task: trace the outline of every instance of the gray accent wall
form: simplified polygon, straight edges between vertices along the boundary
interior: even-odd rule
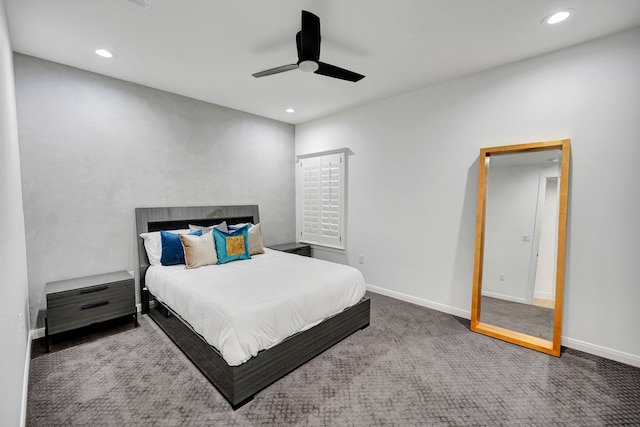
[[[259,204],[264,243],[268,245],[293,241],[295,237],[294,172],[294,126],[284,123],[20,54],[14,54],[19,137],[20,141],[31,313],[34,320],[41,303],[45,282],[126,269],[132,271],[137,266],[134,208],[139,207],[251,204]]]
[[[4,0],[0,0],[0,234],[2,238],[0,242],[0,425],[15,426],[23,425],[25,410],[29,360],[29,317],[26,251],[18,137],[14,83],[14,72],[12,64],[12,51],[7,28]]]

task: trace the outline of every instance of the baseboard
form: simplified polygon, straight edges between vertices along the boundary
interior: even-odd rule
[[[22,394],[21,410],[20,421],[20,426],[24,427],[26,424],[27,404],[28,394],[29,378],[31,355],[31,349],[33,337],[27,341],[27,345],[26,349],[23,379]]]
[[[555,299],[555,295],[551,293],[543,292],[538,292],[534,293],[534,299],[542,299],[549,300],[553,301]]]
[[[370,285],[366,285],[368,290],[375,293],[391,297],[400,300],[412,303],[418,305],[464,318],[470,319],[471,315],[470,311],[461,309],[443,304],[416,297],[406,294]]]
[[[563,346],[633,366],[640,367],[640,356],[634,355],[567,337],[562,337],[562,344]],[[379,287],[368,285],[366,290],[383,295],[443,312],[468,319],[470,319],[470,311],[463,310],[458,308],[416,297]]]
[[[640,367],[640,356],[635,355],[619,351],[567,337],[562,337],[562,345],[566,347],[581,351],[608,359],[627,364],[633,366]]]
[[[30,331],[31,340],[33,340],[45,337],[45,329],[43,326],[42,328],[34,329]],[[141,304],[136,304],[137,313],[141,315],[141,311],[142,307]]]

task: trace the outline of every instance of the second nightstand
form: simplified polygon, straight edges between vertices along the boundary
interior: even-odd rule
[[[295,243],[289,243],[271,246],[268,247],[271,249],[286,252],[308,257],[311,257],[311,247],[309,244],[301,243],[293,242]]]

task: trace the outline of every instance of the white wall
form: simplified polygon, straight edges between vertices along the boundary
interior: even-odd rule
[[[234,204],[259,204],[264,244],[276,244],[294,240],[295,225],[294,166],[294,129],[291,125],[15,53],[16,86],[32,317],[38,313],[45,282],[124,269],[137,271],[134,207]]]
[[[8,426],[19,426],[24,420],[29,360],[29,320],[27,266],[19,150],[12,59],[12,49],[10,44],[6,20],[4,0],[0,0],[0,236],[0,321],[0,424]]]
[[[341,260],[362,269],[368,283],[384,292],[457,314],[470,316],[478,157],[480,147],[565,138],[572,138],[572,150],[563,339],[563,344],[640,366],[640,318],[637,262],[640,258],[640,222],[637,218],[640,207],[640,167],[640,119],[640,28],[371,104],[336,115],[296,126],[296,154],[348,146],[355,154],[349,157],[348,248]],[[365,254],[365,264],[358,264],[358,254]]]

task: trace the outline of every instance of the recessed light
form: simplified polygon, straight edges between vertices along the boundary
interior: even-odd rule
[[[296,111],[292,108],[287,108],[285,111],[288,113],[293,113]]]
[[[543,24],[547,24],[551,25],[559,23],[564,21],[570,17],[574,13],[574,9],[567,9],[560,11],[556,12],[545,17],[542,21]]]
[[[100,56],[107,58],[111,58],[114,57],[114,54],[107,50],[103,49],[98,49],[94,52]]]

